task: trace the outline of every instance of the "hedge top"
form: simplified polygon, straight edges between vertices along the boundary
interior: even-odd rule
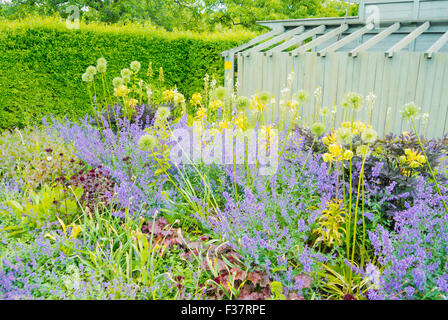
[[[32,16],[22,20],[8,20],[0,19],[0,31],[17,31],[21,30],[25,31],[29,29],[44,29],[61,31],[82,32],[82,31],[114,34],[118,34],[148,37],[162,37],[169,40],[175,40],[186,39],[208,41],[230,41],[235,40],[239,41],[252,39],[257,33],[245,30],[231,31],[227,30],[220,32],[203,33],[188,31],[181,31],[169,32],[161,28],[152,25],[148,23],[143,24],[139,23],[115,24],[110,25],[108,24],[93,22],[88,24],[84,22],[80,21],[79,25],[79,29],[75,29],[71,30],[67,28],[66,20],[59,17],[48,17]]]

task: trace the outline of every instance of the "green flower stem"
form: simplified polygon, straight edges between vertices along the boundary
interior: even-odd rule
[[[416,129],[415,120],[414,122],[414,117],[411,117],[411,122],[413,126],[414,131],[418,139],[419,144],[422,151],[426,159],[427,164],[430,172],[433,178],[438,194],[442,197],[441,191],[437,180],[434,172],[431,166],[428,158],[425,151],[420,137]],[[442,200],[443,204],[448,215],[448,207],[443,198]]]
[[[357,222],[358,209],[359,201],[359,196],[361,192],[361,185],[363,180],[365,163],[368,156],[364,156],[360,172],[360,176],[358,182],[358,187],[356,203],[355,207],[354,220],[354,226],[353,239],[352,248],[351,263],[353,266],[354,262],[354,259],[356,243]],[[351,283],[352,275],[352,271],[350,268],[350,281]]]
[[[349,214],[349,218],[347,226],[346,234],[347,240],[347,250],[348,256],[347,254],[347,259],[349,259],[350,245],[351,226],[352,210],[352,201],[353,191],[352,174],[353,176],[352,169],[352,159],[350,159],[350,172],[349,177],[350,181],[349,194],[349,206],[348,210]]]

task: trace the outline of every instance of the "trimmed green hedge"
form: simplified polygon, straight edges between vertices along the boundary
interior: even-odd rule
[[[39,123],[44,115],[67,116],[73,120],[82,117],[91,110],[90,101],[85,85],[80,79],[88,65],[95,65],[98,57],[105,57],[108,62],[108,81],[119,74],[121,69],[129,66],[130,61],[137,60],[142,63],[142,69],[146,69],[151,60],[157,77],[159,68],[163,65],[166,82],[170,86],[177,85],[179,91],[188,96],[202,88],[204,74],[215,75],[218,81],[223,81],[223,62],[220,52],[247,41],[254,34],[213,34],[205,35],[185,33],[172,34],[149,27],[137,26],[127,26],[81,25],[80,30],[68,30],[63,23],[49,20],[26,22],[2,22],[0,28],[0,128],[23,127],[29,118],[31,123]]]

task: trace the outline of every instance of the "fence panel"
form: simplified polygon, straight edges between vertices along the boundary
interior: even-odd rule
[[[309,102],[303,106],[302,116],[309,126],[313,115],[316,111],[314,93],[320,85],[322,92],[322,102],[319,108],[326,107],[332,111],[334,103],[338,103],[338,110],[335,123],[339,124],[345,119],[340,105],[344,96],[347,92],[356,92],[366,96],[371,92],[376,95],[376,102],[372,117],[372,124],[380,134],[384,134],[386,130],[397,134],[411,128],[401,121],[400,111],[404,104],[414,102],[421,107],[423,113],[430,113],[426,132],[429,137],[440,137],[448,131],[448,92],[446,84],[448,80],[448,54],[444,53],[434,54],[433,59],[426,59],[422,54],[411,52],[401,52],[390,58],[385,57],[383,53],[369,52],[360,53],[356,58],[350,57],[344,52],[329,53],[324,57],[320,57],[314,52],[308,52],[292,58],[286,53],[275,53],[271,56],[266,56],[261,53],[238,59],[238,75],[240,82],[240,93],[249,97],[259,91],[265,90],[271,92],[275,97],[277,104],[275,108],[267,113],[267,118],[274,120],[278,117],[280,110],[281,91],[286,85],[288,76],[293,69],[295,76],[292,94],[305,89],[310,95]],[[358,118],[367,121],[368,112],[366,107],[359,113]],[[387,114],[388,108],[392,108],[388,118]],[[422,129],[420,121],[417,125]]]

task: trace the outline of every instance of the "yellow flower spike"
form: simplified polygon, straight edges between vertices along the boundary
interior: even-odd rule
[[[241,113],[234,119],[234,122],[238,129],[244,130],[243,129],[245,128],[247,119],[244,115],[245,114]]]
[[[198,120],[202,120],[205,117],[207,116],[207,111],[206,109],[201,107],[202,108],[199,108],[196,114],[196,117],[194,117]]]
[[[289,100],[287,103],[287,107],[292,111],[293,111],[299,106],[299,102],[298,101],[293,99],[294,100]]]
[[[192,105],[197,106],[201,105],[202,101],[202,97],[200,93],[196,93],[192,95],[191,101]]]
[[[274,131],[273,131],[274,129],[272,125],[267,125],[269,126],[262,126],[261,130],[261,134],[264,136],[268,136],[270,137],[274,136]]]
[[[261,102],[258,96],[259,95],[254,95],[251,101],[250,102],[250,109],[251,109],[255,112],[259,112],[264,111],[265,107],[265,104]]]
[[[327,209],[322,211],[322,216],[318,220],[320,227],[313,232],[318,233],[319,237],[318,240],[322,240],[327,246],[332,246],[333,243],[341,244],[342,233],[344,232],[343,224],[345,223],[345,217],[346,213],[344,208],[342,205],[343,201],[334,199],[327,203]]]
[[[226,121],[222,121],[218,123],[220,124],[219,125],[220,129],[229,129],[229,123]]]
[[[400,156],[398,160],[401,165],[404,165],[412,169],[415,169],[420,167],[424,165],[427,161],[426,157],[419,152],[413,149],[406,149],[404,150],[405,154],[406,155]],[[410,172],[404,169],[402,171],[405,176],[409,176]]]
[[[138,100],[134,99],[130,99],[128,102],[128,107],[135,108],[135,107],[138,103]]]
[[[342,152],[343,152],[342,148],[339,144],[335,143],[332,143],[328,148],[332,156],[339,161],[342,157]]]
[[[324,144],[324,145],[328,146],[336,142],[335,133],[333,132],[331,133],[322,139],[322,141]]]
[[[219,100],[213,100],[211,104],[210,103],[210,107],[212,111],[216,111],[221,107],[223,106],[223,102]]]
[[[174,95],[171,90],[165,90],[162,94],[162,99],[168,102],[172,101],[172,100],[174,97]]]

